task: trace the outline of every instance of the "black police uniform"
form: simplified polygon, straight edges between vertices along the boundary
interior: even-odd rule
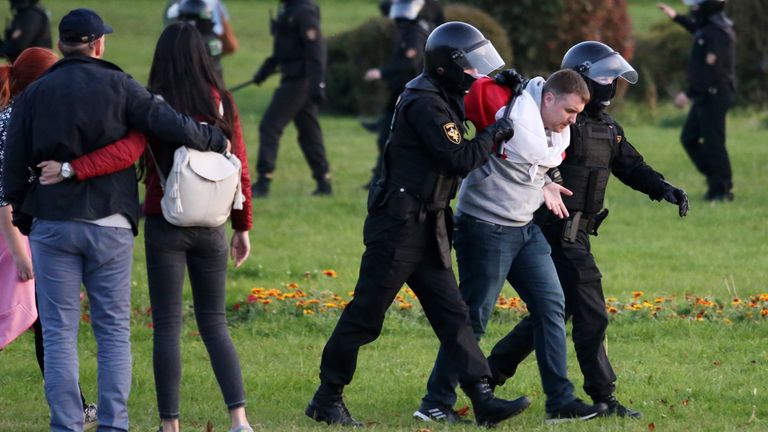
[[[421,75],[408,84],[397,106],[390,143],[385,152],[385,172],[382,180],[370,189],[369,212],[364,227],[364,241],[366,249],[363,255],[354,297],[344,310],[334,331],[324,349],[321,364],[321,381],[332,386],[343,386],[350,383],[354,372],[359,348],[379,337],[386,311],[405,282],[416,293],[427,316],[442,345],[456,362],[463,383],[472,383],[491,375],[484,356],[479,348],[470,324],[467,308],[461,297],[451,265],[450,243],[451,223],[450,199],[454,196],[459,177],[482,165],[491,151],[493,141],[490,134],[481,134],[473,140],[464,139],[463,97],[448,95],[425,75]]]
[[[571,126],[571,143],[559,168],[564,186],[574,192],[572,197],[563,196],[563,200],[571,216],[566,220],[558,220],[548,215],[544,220],[537,218],[552,249],[551,255],[564,291],[566,303],[566,316],[573,319],[572,335],[578,360],[584,377],[584,391],[596,401],[602,401],[614,393],[616,377],[606,354],[603,342],[608,321],[601,281],[601,275],[591,251],[589,234],[596,234],[598,225],[607,214],[607,210],[601,211],[609,177],[611,173],[624,183],[656,200],[663,198],[666,184],[661,174],[653,170],[625,137],[622,127],[603,110],[579,113],[576,123]],[[518,365],[533,351],[533,324],[527,316],[495,346],[488,359],[496,381],[502,383],[514,374]]]
[[[424,6],[416,20],[400,19],[395,19],[396,32],[391,59],[389,63],[381,68],[381,77],[386,82],[389,93],[387,101],[382,112],[377,141],[379,155],[372,177],[374,181],[380,175],[383,150],[390,133],[390,122],[399,96],[406,84],[420,72],[423,64],[424,48],[429,33],[438,25],[445,21],[440,4],[434,0],[429,0]]]
[[[36,1],[17,1],[12,3],[15,13],[8,27],[5,29],[4,38],[0,45],[0,56],[6,57],[12,63],[24,49],[31,47],[39,47],[51,49],[52,45],[49,16],[47,11]]]
[[[310,0],[286,0],[281,3],[277,17],[271,24],[274,41],[273,55],[266,60],[254,77],[254,83],[260,84],[279,67],[281,74],[281,83],[275,92],[259,126],[260,144],[257,166],[257,171],[260,181],[270,178],[275,168],[280,137],[289,121],[293,120],[298,131],[299,144],[311,169],[313,177],[320,183],[326,182],[329,174],[329,168],[318,116],[318,103],[322,102],[325,96],[325,87],[324,78],[326,59],[326,47],[320,29],[320,8]]]
[[[726,145],[726,114],[732,102],[735,82],[735,34],[730,21],[721,13],[715,15],[693,19],[691,16],[677,15],[673,20],[693,34],[694,40],[690,55],[687,71],[689,85],[686,91],[687,96],[692,99],[692,105],[681,135],[681,141],[686,151],[696,167],[706,177],[708,185],[707,199],[731,199],[732,173]],[[707,64],[707,57],[713,53],[717,58],[713,65]]]

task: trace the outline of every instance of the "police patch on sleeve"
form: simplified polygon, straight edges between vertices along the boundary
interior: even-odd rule
[[[309,28],[306,32],[306,36],[307,40],[312,41],[316,40],[318,35],[317,29],[313,28]]]
[[[443,129],[446,137],[455,144],[460,144],[462,138],[458,128],[454,122],[450,122],[443,125]]]

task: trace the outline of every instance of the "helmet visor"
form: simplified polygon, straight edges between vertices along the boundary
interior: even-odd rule
[[[634,68],[617,52],[613,52],[601,58],[594,63],[587,62],[583,65],[585,69],[582,73],[589,78],[601,84],[609,84],[619,76],[631,84],[635,84],[638,80],[638,75]]]
[[[392,5],[390,9],[389,16],[392,19],[400,19],[415,20],[425,3],[425,0],[412,0],[398,1],[396,0]]]
[[[479,43],[466,49],[465,51],[458,51],[454,53],[454,61],[464,69],[476,69],[480,75],[487,75],[494,71],[503,67],[505,63],[490,41],[484,40]]]

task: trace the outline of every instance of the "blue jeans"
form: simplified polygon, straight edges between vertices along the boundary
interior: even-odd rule
[[[473,329],[478,340],[485,333],[485,329],[505,279],[513,286],[527,306],[534,326],[534,345],[543,388],[547,397],[546,410],[556,409],[572,401],[574,387],[567,377],[565,320],[564,315],[564,295],[550,253],[550,247],[538,226],[532,223],[519,227],[510,227],[493,224],[465,215],[459,215],[456,219],[453,238],[457,256],[461,293],[469,309]],[[427,387],[427,393],[423,399],[424,406],[440,405],[453,406],[456,400],[457,375],[450,360],[440,348]]]
[[[90,304],[91,326],[97,343],[99,431],[128,431],[127,401],[131,384],[130,317],[130,300],[133,236],[130,229],[103,227],[83,222],[37,220],[33,224],[30,236],[40,318],[43,327],[45,363],[45,391],[51,414],[50,431],[83,431],[83,407],[79,393],[78,328],[81,319],[80,306],[80,291],[81,283],[85,286]]]

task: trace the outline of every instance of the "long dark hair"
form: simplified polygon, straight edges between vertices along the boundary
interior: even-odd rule
[[[172,107],[181,113],[195,117],[217,126],[231,139],[233,126],[233,108],[230,94],[226,91],[221,80],[216,73],[212,60],[207,51],[203,38],[194,25],[182,22],[175,22],[164,29],[157,43],[149,76],[149,89],[163,97]],[[219,106],[212,93],[212,87],[218,91],[224,110],[223,117],[219,111]]]

